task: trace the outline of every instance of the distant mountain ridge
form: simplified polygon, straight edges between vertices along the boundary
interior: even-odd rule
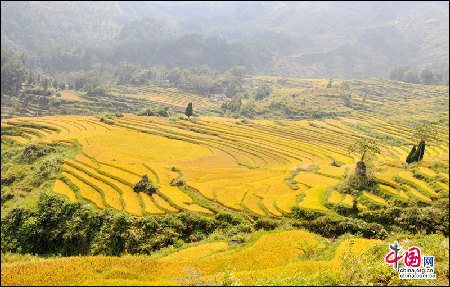
[[[181,2],[117,2],[8,2],[2,1],[1,6],[1,44],[3,49],[23,51],[33,51],[54,46],[73,47],[101,47],[110,45],[114,41],[126,39],[127,33],[138,37],[144,30],[130,30],[130,22],[147,17],[166,22],[168,30],[175,35],[197,33],[205,37],[219,36],[229,41],[253,41],[273,50],[272,61],[258,72],[266,74],[293,77],[328,77],[343,78],[386,77],[393,66],[408,65],[421,67],[430,66],[434,69],[444,71],[448,69],[449,57],[449,3],[441,1],[411,2]],[[162,37],[162,33],[149,33],[155,37]]]

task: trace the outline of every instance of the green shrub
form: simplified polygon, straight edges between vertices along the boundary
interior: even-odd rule
[[[1,135],[6,135],[19,136],[23,133],[21,129],[17,126],[1,126]],[[2,139],[3,141],[3,138]]]
[[[21,162],[27,163],[29,164],[35,161],[39,158],[50,153],[55,152],[55,148],[47,144],[39,143],[28,143],[22,153],[20,158]]]
[[[325,215],[326,214],[322,212],[309,210],[303,209],[297,206],[293,206],[292,209],[291,215],[295,218],[301,220],[306,220],[310,221]]]
[[[272,230],[276,229],[279,225],[279,221],[274,219],[268,218],[260,218],[255,222],[254,226],[256,230],[262,229],[267,230]]]
[[[325,215],[327,216],[322,216],[305,224],[305,227],[312,232],[317,233],[323,236],[328,237],[334,236],[336,237],[346,233],[356,234],[360,234],[364,237],[369,238],[379,238],[383,239],[387,236],[387,232],[382,225],[375,223],[367,223],[360,219],[339,216]]]
[[[133,190],[137,193],[142,192],[147,194],[151,196],[153,194],[157,191],[159,187],[152,182],[150,181],[144,181],[140,180],[133,188]]]
[[[347,205],[340,203],[338,203],[333,206],[333,210],[340,215],[345,216],[350,216],[354,215],[358,213],[358,209],[354,207],[356,206],[348,207]]]

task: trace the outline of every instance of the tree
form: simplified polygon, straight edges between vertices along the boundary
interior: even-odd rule
[[[103,94],[107,91],[106,90],[104,83],[104,79],[103,79],[102,75],[94,73],[95,72],[87,72],[89,73],[85,73],[83,87],[88,94]]]
[[[224,74],[221,80],[221,84],[224,88],[224,92],[228,98],[231,98],[237,94],[242,88],[243,82],[246,72],[246,71],[245,67],[240,66],[236,66],[227,70]]]
[[[408,66],[399,66],[392,69],[391,70],[389,74],[389,78],[392,80],[399,81],[404,81],[404,74],[411,68]]]
[[[191,115],[192,116],[193,113],[192,102],[189,102],[185,112],[185,114],[189,119]]]
[[[348,82],[344,81],[341,85],[340,89],[341,88],[343,90],[349,90],[350,88],[350,84],[349,86]]]
[[[9,52],[2,49],[1,52],[1,93],[10,93],[14,95],[17,95],[21,89],[23,83],[26,79],[26,74],[27,72],[23,62],[18,55],[13,52]]]
[[[415,124],[411,126],[411,136],[413,140],[420,141],[420,142],[416,150],[414,145],[411,151],[406,160],[407,163],[422,161],[424,155],[426,143],[433,140],[437,140],[437,136],[438,132],[435,126],[431,123],[425,121],[421,122]]]
[[[434,83],[434,75],[432,70],[430,70],[432,69],[428,67],[423,70],[422,71],[420,76],[421,80],[421,83],[426,85],[430,85]]]
[[[343,105],[349,108],[353,107],[352,106],[351,98],[351,94],[344,94],[343,97]]]
[[[48,78],[44,78],[42,81],[42,88],[45,90],[43,91],[47,91],[48,88],[50,83]]]
[[[58,89],[58,80],[56,79],[54,79],[52,84],[53,88]]]
[[[356,167],[355,174],[358,175],[365,177],[366,175],[366,166],[364,162],[364,160],[375,154],[379,154],[381,152],[380,151],[375,141],[371,139],[363,138],[359,138],[354,144],[350,145],[348,149],[350,153],[355,153],[360,154],[362,155],[360,161],[358,162]]]
[[[426,142],[432,140],[437,140],[437,136],[438,132],[436,126],[431,123],[431,122],[426,121],[422,121],[420,122],[415,124],[411,126],[411,133],[412,139],[418,140]]]
[[[253,97],[251,97],[242,105],[241,110],[241,114],[249,118],[253,118],[255,115],[255,101]]]
[[[269,96],[272,92],[272,88],[268,85],[266,84],[264,84],[259,87],[258,88],[255,93],[255,100],[259,101]]]
[[[242,105],[242,94],[240,93],[236,93],[233,97],[229,104],[228,105],[228,109],[232,112],[234,112],[239,113]]]
[[[334,80],[330,79],[326,87],[327,88],[332,88],[332,81]]]
[[[409,83],[419,84],[420,82],[420,80],[417,71],[413,69],[409,69],[404,75],[404,77],[403,81]]]
[[[414,157],[416,153],[416,144],[415,146],[414,144],[412,149],[408,155],[406,161],[408,164],[414,161],[416,161]]]

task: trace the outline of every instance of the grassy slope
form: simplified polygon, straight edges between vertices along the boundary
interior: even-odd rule
[[[392,237],[384,241],[363,239],[345,236],[334,242],[301,230],[264,232],[253,233],[250,240],[242,246],[231,245],[210,239],[206,243],[184,245],[176,249],[170,246],[167,251],[161,250],[162,257],[157,254],[153,256],[95,257],[76,257],[49,259],[41,259],[30,256],[19,256],[11,254],[2,254],[2,285],[40,285],[44,283],[52,285],[122,285],[187,285],[239,283],[245,285],[307,284],[346,285],[391,284],[395,285],[408,283],[397,278],[390,265],[383,263],[383,257],[388,251],[388,244],[398,239],[401,246],[417,246],[421,248],[424,255],[434,255],[437,280],[417,280],[411,283],[422,285],[439,285],[448,283],[448,239],[440,235],[427,235]],[[280,257],[279,253],[282,248],[284,256]],[[66,272],[60,272],[62,266]]]

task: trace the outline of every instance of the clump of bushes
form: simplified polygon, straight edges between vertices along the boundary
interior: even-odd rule
[[[345,217],[333,215],[325,215],[327,216],[322,216],[305,224],[305,227],[310,231],[321,235],[327,237],[335,236],[336,237],[346,233],[356,234],[360,234],[366,238],[375,238],[384,239],[388,234],[384,227],[377,223],[368,223],[361,219]]]
[[[119,117],[123,117],[123,114],[119,112],[113,113],[106,112],[99,116],[97,116],[100,120],[100,122],[103,122],[110,125],[114,125],[115,123],[115,119]]]
[[[155,184],[150,180],[148,179],[147,175],[144,175],[140,181],[134,186],[133,190],[137,193],[142,192],[147,194],[151,196],[153,194],[158,190],[159,186]]]
[[[149,107],[145,108],[136,114],[139,116],[151,116],[168,117],[172,114],[174,113],[173,110],[168,107],[157,106],[155,107]]]
[[[302,220],[306,220],[310,221],[325,215],[326,214],[322,212],[309,210],[303,209],[297,206],[293,206],[291,214],[294,218]]]
[[[35,143],[28,143],[22,153],[20,157],[21,162],[27,163],[31,163],[35,161],[39,158],[50,153],[55,152],[55,148],[49,145],[40,143],[41,144]]]
[[[432,206],[421,207],[417,206],[413,207],[403,208],[396,207],[379,210],[364,211],[358,214],[358,218],[362,219],[367,222],[375,222],[383,225],[390,229],[396,226],[400,227],[404,230],[415,234],[421,231],[423,231],[429,234],[431,233],[440,232],[446,236],[449,235],[449,198],[442,198],[434,202]]]
[[[33,253],[48,255],[60,253],[64,256],[80,255],[99,255],[118,256],[127,252],[131,254],[149,254],[154,251],[173,244],[178,241],[191,242],[201,240],[213,233],[220,230],[225,234],[236,234],[242,232],[253,232],[253,226],[247,217],[223,212],[217,213],[214,217],[190,212],[184,212],[159,216],[139,217],[106,209],[101,211],[93,209],[90,205],[84,205],[79,202],[72,203],[67,200],[55,195],[43,193],[36,210],[24,207],[12,209],[1,221],[1,244],[2,252]]]
[[[1,135],[6,135],[19,136],[23,133],[21,129],[17,126],[1,126]]]

